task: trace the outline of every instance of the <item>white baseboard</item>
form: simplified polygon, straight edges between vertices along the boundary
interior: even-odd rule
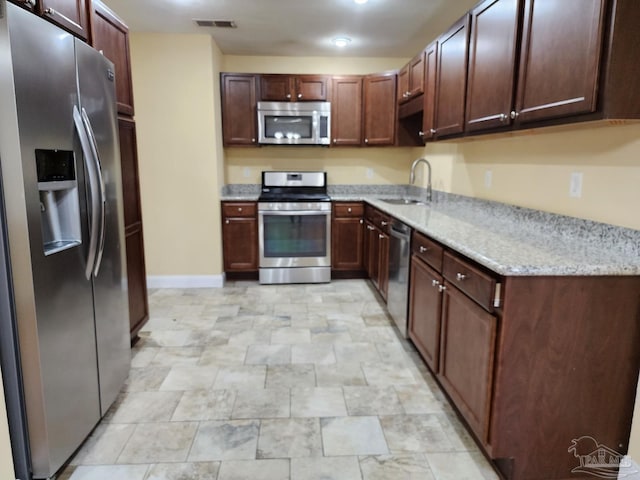
[[[219,275],[155,275],[147,276],[147,287],[150,288],[223,288],[225,279],[224,273]]]

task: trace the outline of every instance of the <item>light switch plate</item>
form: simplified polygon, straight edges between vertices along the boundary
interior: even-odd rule
[[[582,196],[583,172],[572,172],[571,175],[570,180],[569,193],[570,197],[575,198],[579,198]]]
[[[367,168],[366,171],[366,177],[370,179],[374,177],[374,170],[371,168]]]
[[[249,167],[245,167],[244,166],[243,173],[244,178],[249,178],[251,175],[251,168]]]
[[[487,170],[485,171],[484,180],[484,185],[486,189],[490,189],[492,186],[492,170]]]

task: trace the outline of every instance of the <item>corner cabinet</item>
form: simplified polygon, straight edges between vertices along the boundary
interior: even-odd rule
[[[224,270],[227,275],[238,273],[258,273],[258,233],[257,202],[222,202],[222,231],[224,266]]]
[[[257,126],[256,75],[250,74],[243,74],[221,73],[221,80],[222,109],[223,139],[224,146],[257,146]]]
[[[395,144],[396,121],[396,79],[397,75],[394,71],[381,74],[371,75],[364,77],[364,144],[367,146],[383,146]]]
[[[364,257],[363,253],[364,239],[364,205],[360,202],[335,202],[333,206],[332,227],[331,235],[332,239],[331,251],[332,255],[332,272],[337,275],[343,275],[349,278],[361,276],[364,268]]]

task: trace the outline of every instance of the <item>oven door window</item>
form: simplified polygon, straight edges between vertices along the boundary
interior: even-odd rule
[[[264,214],[264,257],[269,258],[323,257],[327,256],[327,218],[325,214],[311,215],[272,215]]]
[[[270,138],[278,140],[291,139],[289,140],[312,139],[313,135],[313,118],[311,115],[305,116],[292,116],[270,115],[264,115],[264,134],[265,138]]]

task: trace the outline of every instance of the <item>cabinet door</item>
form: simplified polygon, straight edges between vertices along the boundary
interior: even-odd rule
[[[362,142],[362,77],[357,76],[353,77],[333,77],[332,81],[331,94],[332,98],[331,103],[332,113],[331,124],[332,144],[337,146],[346,145],[352,145],[359,146]]]
[[[254,218],[237,218],[225,218],[223,221],[223,246],[224,264],[225,272],[233,272],[256,271],[258,268],[258,251],[257,220]]]
[[[433,42],[425,51],[425,78],[424,97],[423,120],[423,125],[422,136],[424,140],[433,139],[435,132],[435,103],[437,80],[437,42]]]
[[[140,223],[131,228],[126,229],[125,237],[128,286],[128,296],[131,338],[135,338],[138,332],[149,318],[147,287],[146,282],[146,272],[144,256],[144,244],[142,226]]]
[[[248,74],[222,74],[222,98],[223,138],[225,146],[236,145],[257,145],[256,138],[256,124],[257,120],[256,105],[256,76]]]
[[[442,296],[438,287],[444,282],[440,275],[415,256],[413,256],[411,262],[409,305],[409,318],[408,322],[409,336],[427,364],[434,373],[438,371],[442,305]]]
[[[516,48],[520,0],[486,0],[471,11],[471,28],[466,113],[466,132],[499,127],[511,124],[510,115],[515,84],[515,70]]]
[[[396,73],[385,73],[387,74],[371,75],[364,78],[364,141],[365,145],[393,145],[395,141],[396,111]]]
[[[356,271],[363,269],[363,222],[361,218],[334,218],[332,228],[332,270]]]
[[[379,272],[379,264],[378,260],[379,254],[379,230],[370,222],[366,219],[365,224],[366,231],[365,234],[365,245],[366,256],[365,267],[368,278],[372,280],[373,283],[377,285],[377,280]]]
[[[439,137],[464,132],[464,118],[468,55],[469,15],[465,15],[462,19],[455,24],[449,31],[440,37],[438,44],[437,78],[435,112],[435,135]]]
[[[139,175],[135,121],[124,117],[118,117],[120,147],[121,167],[123,196],[124,218],[125,227],[138,223],[142,221],[140,198]]]
[[[409,65],[409,76],[408,97],[412,98],[424,92],[425,68],[424,69],[425,53],[423,51],[412,60]]]
[[[104,54],[110,61],[114,63],[116,79],[116,92],[118,108],[118,112],[127,115],[134,116],[133,93],[131,75],[129,39],[129,31],[127,26],[108,8],[101,1],[93,0],[94,11],[91,38],[91,43],[94,48]]]
[[[406,64],[398,73],[397,82],[398,82],[397,93],[397,99],[398,103],[403,103],[408,100],[409,88],[410,65]]]
[[[486,443],[488,430],[493,379],[494,361],[497,321],[495,317],[484,310],[450,284],[445,282],[440,351],[440,363],[438,376],[443,386],[471,427],[482,441]]]
[[[276,75],[260,75],[261,100],[266,101],[292,101],[292,92],[294,89],[292,83],[293,79],[288,75]]]
[[[88,23],[87,0],[40,0],[39,9],[39,13],[43,16],[76,36],[85,40],[88,38]]]
[[[602,44],[605,0],[525,0],[525,8],[520,70],[515,114],[521,123],[596,111],[600,59]]]
[[[328,80],[326,76],[312,75],[303,75],[295,77],[295,101],[326,101],[328,97],[327,86],[328,88]]]

